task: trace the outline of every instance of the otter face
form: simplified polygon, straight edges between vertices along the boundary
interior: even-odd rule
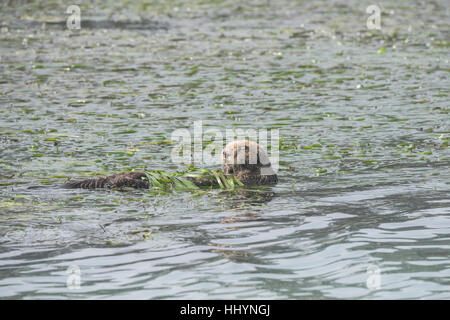
[[[270,167],[270,163],[268,159],[267,152],[255,142],[246,140],[241,140],[239,141],[231,142],[222,150],[224,170],[224,174],[236,174],[240,171],[246,170],[247,171],[260,173],[260,168],[265,167]]]

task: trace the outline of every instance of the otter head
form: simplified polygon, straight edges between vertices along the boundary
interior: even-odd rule
[[[271,165],[266,150],[257,143],[252,141],[244,140],[241,140],[228,143],[222,152],[223,160],[223,170],[225,174],[237,174],[244,171],[250,173],[260,175],[271,175],[275,174],[271,168]]]

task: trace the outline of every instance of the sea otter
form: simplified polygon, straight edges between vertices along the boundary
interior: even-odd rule
[[[244,140],[240,140],[229,143],[222,151],[223,173],[226,175],[233,175],[245,185],[260,184],[274,184],[278,183],[278,177],[271,167],[266,150],[257,143],[252,141]],[[125,187],[140,188],[149,188],[150,185],[147,176],[144,172],[127,172],[116,174],[109,176],[79,181],[69,182],[62,186],[66,188],[82,188],[86,189],[105,188],[121,188]],[[195,179],[191,177],[184,177],[193,182],[195,185],[200,187],[217,185],[217,181],[211,180]]]

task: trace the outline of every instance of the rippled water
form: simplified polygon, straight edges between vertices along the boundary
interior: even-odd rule
[[[258,1],[238,2],[194,1],[187,4],[169,1],[153,3],[126,1],[81,2],[81,31],[66,30],[65,23],[67,3],[60,1],[7,1],[1,4],[0,22],[0,298],[114,298],[163,299],[265,298],[450,299],[449,97],[449,7],[447,1],[414,1],[382,2],[382,31],[366,29],[368,1]],[[279,186],[234,192],[213,191],[202,194],[183,192],[156,194],[143,191],[65,190],[57,187],[28,188],[43,185],[58,186],[69,177],[82,178],[146,167],[170,171],[187,168],[170,162],[170,134],[178,128],[192,128],[194,120],[202,120],[205,127],[228,128],[280,129],[281,140]],[[80,269],[80,288],[70,290],[67,286],[70,265]]]

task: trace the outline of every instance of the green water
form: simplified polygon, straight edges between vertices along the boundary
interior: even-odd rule
[[[449,70],[450,13],[448,1],[381,1],[381,30],[368,30],[366,7],[373,3],[362,1],[173,1],[78,1],[81,11],[81,30],[67,30],[65,21],[70,1],[5,1],[0,4],[0,293],[2,299],[79,298],[196,299],[336,299],[450,299],[450,233]],[[191,128],[198,119],[206,126],[221,129],[280,129],[280,182],[276,187],[228,192],[217,190],[201,194],[189,192],[151,193],[145,191],[67,190],[56,188],[28,189],[33,186],[62,184],[68,178],[86,178],[136,169],[184,170],[187,166],[171,162],[171,133],[178,128]],[[67,288],[68,268],[74,264],[81,271],[80,289]],[[369,289],[370,266],[378,270],[379,287]]]

